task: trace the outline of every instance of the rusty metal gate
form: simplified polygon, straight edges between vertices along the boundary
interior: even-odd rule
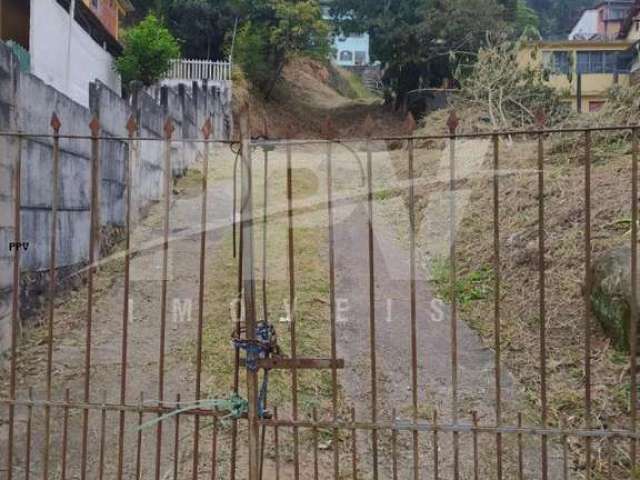
[[[50,133],[1,132],[3,141],[16,145],[11,196],[14,207],[12,246],[31,240],[21,237],[24,144],[31,141],[51,146],[46,166],[54,180],[60,177],[61,156],[75,142],[89,145],[91,162],[84,189],[90,203],[86,268],[76,273],[86,294],[82,319],[58,314],[66,300],[56,272],[65,185],[52,181],[48,243],[50,253],[42,324],[33,327],[42,334],[34,339],[20,328],[21,248],[11,248],[13,282],[10,348],[2,396],[2,478],[194,478],[475,478],[637,478],[637,352],[638,128],[626,126],[592,129],[546,130],[542,116],[534,130],[459,134],[455,113],[449,118],[447,135],[380,138],[373,132],[365,139],[339,139],[328,120],[324,140],[251,140],[247,115],[240,117],[241,141],[211,140],[211,122],[205,122],[200,139],[174,139],[171,119],[164,125],[164,139],[143,137],[133,116],[127,125],[128,137],[104,137],[96,117],[87,135],[66,134],[55,114]],[[629,175],[619,178],[630,187],[627,203],[632,282],[628,364],[618,380],[628,382],[625,414],[609,423],[594,417],[592,285],[592,144],[594,136],[623,135],[630,147]],[[547,312],[548,264],[554,255],[548,251],[547,139],[563,134],[574,140],[583,174],[582,211],[571,220],[581,229],[582,300],[572,306],[582,312],[582,360],[570,360],[584,394],[573,411],[550,412],[548,374],[562,361],[547,354],[548,324],[556,312]],[[536,351],[521,351],[520,356],[536,355],[535,387],[524,402],[503,363],[505,325],[526,320],[504,316],[504,242],[501,182],[516,169],[502,159],[501,150],[519,139],[532,141],[535,162],[521,173],[529,178],[529,195],[537,208],[531,241],[536,268],[529,288],[536,291]],[[457,249],[459,191],[470,181],[456,149],[475,139],[487,142],[492,165],[477,172],[491,198],[490,216],[476,219],[491,230],[491,275],[483,280],[492,308],[492,329],[483,336],[491,339],[484,353],[471,352],[478,343],[462,321],[460,254]],[[141,253],[134,250],[132,228],[142,217],[134,207],[136,157],[146,143],[161,160],[161,193],[152,233],[162,239],[146,247],[158,253],[159,314],[136,328],[131,307],[132,261]],[[434,280],[422,281],[417,196],[427,174],[416,169],[416,152],[421,149],[441,150],[446,174],[427,179],[441,189],[446,222],[437,233],[444,237],[446,266],[439,278],[447,304],[431,300],[440,310],[439,327],[425,327],[421,290]],[[207,314],[207,305],[219,301],[209,284],[209,261],[210,237],[220,235],[211,225],[208,210],[220,200],[211,185],[225,153],[232,176],[232,220],[226,222],[232,238],[237,277],[230,309],[235,324]],[[123,242],[115,252],[99,252],[104,232],[100,214],[102,173],[111,143],[126,148],[128,160],[123,168]],[[171,255],[188,238],[198,259],[193,291],[197,302],[197,320],[184,329],[170,325],[169,299],[172,271],[186,261],[187,250]],[[397,196],[406,210],[406,259],[389,254],[387,240],[376,238],[376,203]],[[299,317],[299,291],[313,270],[301,270],[296,261],[322,263],[326,282],[308,301],[328,315],[320,326]],[[189,188],[199,191],[198,201],[175,211],[181,192],[171,178],[179,155],[184,167],[200,161],[201,176]],[[490,382],[468,384],[483,391],[481,406],[492,413],[479,414],[460,388],[475,366],[460,361],[471,354],[481,357]],[[109,268],[104,256],[117,264],[120,313],[97,303],[98,275]],[[268,228],[279,220],[285,233],[276,244],[286,298],[273,300],[266,248],[275,236]],[[362,290],[365,308],[358,308],[359,324],[346,328],[343,302],[335,293],[341,280],[348,294]],[[322,250],[306,257],[296,224],[302,211],[314,214],[303,228],[322,233]],[[376,158],[383,151],[403,173],[401,180],[376,189]],[[377,283],[403,261],[408,274],[393,286],[399,290],[381,308]],[[444,392],[428,393],[424,383],[428,365],[438,363],[450,378],[440,380]],[[308,202],[295,188],[302,157],[315,159],[304,168],[317,199]],[[200,221],[184,235],[172,228],[172,211],[187,216],[198,206]],[[335,231],[339,222],[361,220],[364,227],[361,244]],[[398,301],[406,306],[407,322],[394,327],[379,315]],[[111,319],[118,315],[119,339],[110,330],[98,334],[97,312]],[[205,387],[227,374],[231,398]],[[190,335],[193,349],[183,355],[170,339]],[[424,348],[431,332],[449,341],[441,350]],[[362,266],[364,275],[350,281],[343,265]],[[336,185],[347,182],[358,194],[336,195]],[[283,203],[276,212],[268,208],[276,187]],[[276,322],[272,304],[284,304],[285,317]],[[268,378],[280,379],[279,394],[269,392]],[[209,347],[222,339],[232,357]],[[391,255],[382,274],[375,263],[386,254]],[[279,160],[284,164],[278,176],[268,172]],[[154,338],[153,349],[146,351],[141,338]],[[79,351],[83,360],[77,372],[71,364]],[[319,356],[297,350],[304,338],[308,349]],[[64,341],[73,330],[83,341]],[[176,347],[177,354],[167,362],[167,351]],[[139,392],[150,381],[156,391]],[[609,399],[609,392],[598,389],[596,396]],[[258,175],[265,186],[258,196]],[[30,366],[34,354],[40,366]],[[211,341],[206,328],[215,328]],[[387,345],[387,337],[400,337]]]

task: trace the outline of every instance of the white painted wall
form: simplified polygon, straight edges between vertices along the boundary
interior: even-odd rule
[[[113,57],[91,38],[69,15],[55,0],[31,0],[30,40],[31,72],[55,88],[83,106],[88,106],[89,98],[89,83],[97,79],[116,92],[120,91],[121,85],[119,76],[113,69]]]
[[[568,37],[570,40],[581,39],[587,39],[592,36],[598,34],[598,10],[591,9],[589,10],[585,10]]]
[[[338,35],[334,37],[333,43],[333,47],[336,53],[335,61],[338,65],[345,66],[352,66],[356,65],[356,52],[365,52],[365,60],[363,65],[369,65],[370,61],[370,38],[368,33],[365,33],[360,36],[342,36]],[[342,58],[341,53],[346,51],[351,53],[351,62]]]

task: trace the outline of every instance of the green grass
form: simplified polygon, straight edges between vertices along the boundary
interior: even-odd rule
[[[294,216],[294,254],[296,298],[295,308],[297,353],[299,357],[330,357],[330,340],[328,266],[322,253],[327,240],[326,228],[310,227],[306,225],[296,226]],[[226,397],[233,387],[234,350],[231,344],[231,334],[234,327],[231,315],[232,303],[237,296],[237,260],[232,258],[232,238],[230,228],[207,268],[203,349],[204,388],[211,397]],[[268,319],[276,328],[280,347],[288,357],[291,353],[290,323],[286,321],[289,295],[288,236],[288,220],[279,208],[277,214],[268,220],[267,265],[267,303]],[[326,408],[331,397],[331,371],[298,371],[298,400],[302,414],[310,414],[312,407]],[[269,402],[284,410],[291,402],[291,371],[271,371],[269,385]],[[294,201],[316,194],[318,187],[316,178],[311,170],[300,168],[293,171]],[[262,222],[258,220],[255,224],[255,265],[258,279],[256,283],[256,301],[259,319],[263,318],[262,297]],[[271,172],[269,180],[270,205],[286,205],[286,175],[283,170]],[[261,219],[262,179],[258,177],[255,208]],[[244,370],[240,371],[240,392],[242,396],[245,384]]]
[[[459,306],[464,307],[468,306],[471,302],[489,299],[493,290],[493,269],[488,266],[484,266],[479,269],[468,272],[458,272],[455,284],[455,296]],[[448,259],[438,258],[432,262],[432,280],[436,290],[437,296],[448,302],[452,302],[451,281],[451,265]]]
[[[330,83],[335,90],[342,95],[352,100],[367,99],[373,98],[375,94],[366,88],[359,76],[339,67],[330,66],[329,70],[331,75]]]

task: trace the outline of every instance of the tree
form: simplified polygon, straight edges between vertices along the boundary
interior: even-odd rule
[[[178,43],[172,35],[153,14],[149,14],[144,20],[137,25],[125,31],[122,41],[124,46],[123,52],[115,61],[115,67],[122,77],[123,84],[127,85],[134,80],[141,81],[144,85],[149,86],[157,82],[170,69],[170,61],[180,57],[180,49]]]
[[[569,32],[583,9],[594,5],[595,0],[528,0],[528,4],[533,10],[537,12],[540,18],[540,29],[543,36],[566,36]]]
[[[457,60],[474,55],[491,33],[498,36],[507,30],[507,24],[504,20],[505,8],[494,0],[334,0],[332,10],[335,17],[344,19],[341,26],[346,32],[368,31],[372,38],[372,56],[386,66],[385,80],[396,93],[396,105],[399,106],[405,102],[408,92],[421,87],[439,86],[444,78],[451,78]]]
[[[276,83],[280,77],[282,70],[290,58],[297,55],[305,55],[325,60],[329,53],[329,27],[322,17],[322,13],[318,2],[314,0],[297,1],[293,0],[240,0],[239,6],[245,20],[238,34],[233,59],[242,66],[243,70],[252,83],[263,92],[266,98],[270,96]]]
[[[525,0],[518,0],[517,3],[515,20],[515,26],[516,34],[519,35],[532,29],[539,30],[540,28],[540,20],[537,13],[532,8],[528,6]]]
[[[237,14],[228,0],[169,0],[163,13],[168,27],[176,38],[181,42],[182,49],[186,57],[190,58],[218,60],[225,56],[225,44],[226,38],[232,31]]]

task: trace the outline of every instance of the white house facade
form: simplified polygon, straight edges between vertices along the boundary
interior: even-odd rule
[[[346,34],[339,31],[334,31],[331,38],[332,44],[333,59],[336,64],[345,67],[366,66],[370,65],[370,36],[367,32]],[[337,23],[337,19],[331,15],[329,6],[323,6],[323,18],[330,23]]]
[[[341,66],[365,66],[370,64],[370,37],[368,33],[362,33],[360,34],[352,34],[347,36],[339,34],[333,36],[333,45],[334,59],[337,64]]]
[[[120,92],[121,80],[114,68],[114,55],[122,48],[116,39],[106,31],[95,14],[90,10],[82,0],[0,0],[2,13],[11,12],[9,29],[6,22],[0,30],[0,39],[8,44],[20,59],[22,69],[31,73],[81,105],[87,107],[89,102],[89,83],[98,80],[115,92]]]

